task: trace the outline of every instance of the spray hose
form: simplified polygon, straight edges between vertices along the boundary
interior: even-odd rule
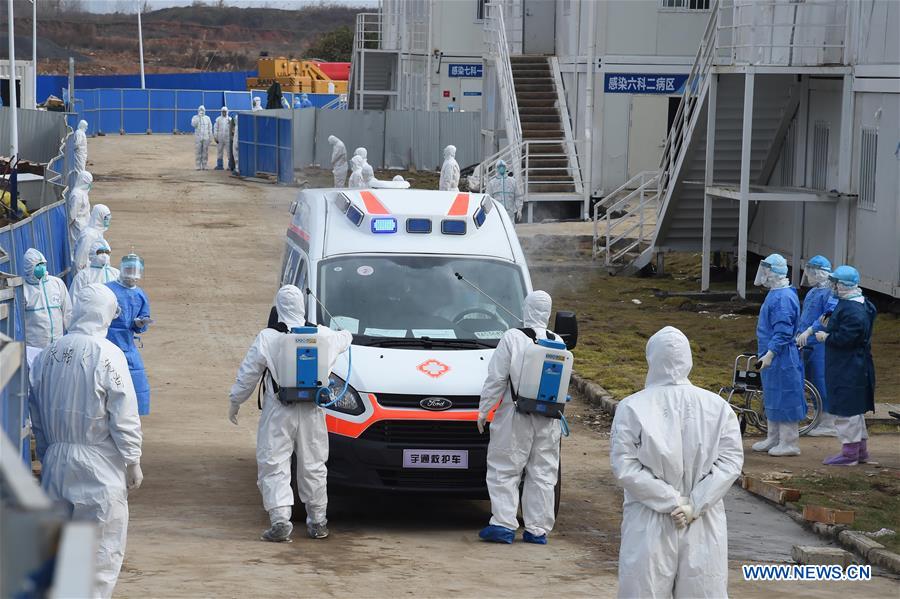
[[[560,422],[562,435],[567,438],[570,434],[570,429],[566,419],[564,415],[560,413]]]
[[[326,396],[331,396],[331,392],[330,385],[321,388],[316,392],[315,403],[319,406],[325,408],[331,407],[343,399],[346,394],[349,387],[349,382],[352,372],[352,340],[351,345],[347,347],[348,359],[348,366],[347,375],[345,379],[343,388],[338,395],[329,401],[323,402],[321,396],[324,392]],[[337,322],[333,316],[316,296],[308,286],[305,291],[307,295],[311,296],[327,315],[331,318],[332,322]]]

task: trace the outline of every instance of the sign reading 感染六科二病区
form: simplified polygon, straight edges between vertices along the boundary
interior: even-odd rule
[[[682,74],[647,74],[625,73],[606,73],[604,79],[604,93],[646,94],[682,94],[688,75]]]
[[[483,78],[483,64],[458,64],[452,63],[448,65],[448,73],[449,77],[462,78]]]

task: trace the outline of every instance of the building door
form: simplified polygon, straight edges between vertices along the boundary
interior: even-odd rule
[[[524,0],[523,35],[523,54],[551,55],[555,54],[555,19],[556,13],[555,0]]]
[[[632,178],[643,170],[657,170],[668,132],[667,126],[669,111],[669,97],[662,95],[633,95],[631,103],[627,152],[628,178]]]
[[[478,78],[465,78],[460,80],[460,88],[461,96],[458,103],[460,110],[468,112],[480,112],[482,108],[482,79]]]

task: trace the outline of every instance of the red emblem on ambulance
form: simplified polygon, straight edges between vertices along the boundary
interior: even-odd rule
[[[450,367],[447,365],[435,359],[430,359],[417,366],[417,370],[432,378],[438,378],[450,371]]]

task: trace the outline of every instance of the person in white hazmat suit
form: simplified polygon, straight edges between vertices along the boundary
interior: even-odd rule
[[[535,342],[519,329],[510,329],[502,336],[488,366],[488,374],[482,389],[477,421],[478,430],[482,432],[489,413],[497,405],[490,427],[490,440],[488,448],[486,481],[491,501],[492,515],[489,526],[480,531],[479,537],[490,542],[512,543],[518,526],[519,486],[524,470],[525,480],[522,495],[522,511],[525,527],[523,541],[543,545],[555,522],[554,507],[554,490],[558,476],[561,429],[559,420],[540,415],[518,412],[512,398],[510,380],[519,380],[521,366],[526,349]],[[547,328],[552,306],[552,299],[545,291],[533,291],[526,296],[523,307],[523,327],[533,329],[537,339],[547,339]]]
[[[262,533],[262,540],[278,542],[289,540],[293,527],[290,521],[294,500],[291,485],[291,455],[296,452],[298,493],[307,510],[307,533],[312,538],[325,538],[328,534],[326,513],[327,507],[327,479],[328,437],[324,411],[314,402],[298,402],[284,405],[275,395],[271,373],[276,371],[276,343],[281,332],[274,329],[264,329],[258,335],[245,356],[230,394],[229,419],[236,425],[240,405],[250,397],[265,371],[269,371],[262,381],[264,401],[257,434],[258,486],[262,495],[264,509],[269,513],[271,527]],[[275,295],[275,305],[279,321],[289,329],[306,325],[304,295],[295,285],[285,285]],[[348,349],[353,337],[348,331],[334,331],[320,324],[317,334],[320,338],[331,337],[330,354],[318,357],[327,361],[330,370],[334,367],[339,355]]]
[[[69,326],[72,310],[66,285],[61,279],[50,275],[47,266],[47,260],[41,252],[31,247],[25,252],[23,262],[24,280],[23,291],[25,304],[24,315],[26,354],[29,365],[39,351],[62,337]]]
[[[75,272],[88,268],[90,264],[90,248],[96,240],[104,238],[104,234],[108,230],[111,223],[111,213],[108,207],[103,204],[97,204],[92,207],[90,220],[87,227],[81,233],[75,245],[74,252],[74,264]]]
[[[90,267],[78,271],[73,280],[69,292],[73,302],[79,290],[93,283],[105,284],[111,281],[118,281],[120,273],[117,268],[110,266],[111,248],[104,238],[99,238],[91,245],[89,257]]]
[[[501,159],[496,162],[495,168],[497,175],[489,180],[486,189],[486,193],[502,204],[510,219],[514,223],[521,218],[522,214],[523,200],[518,193],[516,179],[508,175],[506,162]]]
[[[344,187],[347,177],[348,170],[347,151],[344,143],[334,135],[330,135],[327,140],[332,147],[331,163],[335,189]]]
[[[192,117],[191,122],[194,132],[196,170],[206,170],[208,167],[208,152],[210,143],[213,137],[213,131],[211,119],[206,115],[205,107],[202,105],[198,107],[197,114]]]
[[[259,97],[253,97],[251,112],[259,111],[263,110],[263,108],[261,104],[261,98]]]
[[[367,157],[367,149],[364,147],[357,147],[354,152],[354,156],[358,156],[361,158],[362,164],[368,164]]]
[[[351,172],[348,183],[348,188],[355,189],[363,188],[365,186],[362,171],[364,164],[364,160],[358,155],[354,155],[350,161]]]
[[[652,336],[645,347],[648,367],[645,389],[628,397],[618,403],[612,427],[610,458],[614,478],[625,491],[619,560],[619,598],[672,597],[679,598],[727,597],[728,560],[726,515],[723,498],[741,472],[743,461],[743,449],[738,421],[730,405],[717,395],[692,385],[687,378],[693,366],[688,338],[676,328],[667,326]]]
[[[439,190],[448,191],[459,191],[460,168],[455,158],[456,151],[456,147],[452,145],[447,145],[444,150],[444,161],[441,169],[439,183]]]
[[[227,105],[221,108],[221,114],[217,118],[213,127],[213,139],[215,139],[217,146],[217,156],[215,170],[224,170],[225,167],[224,160],[228,153],[228,147],[231,142],[231,120],[229,117]]]
[[[89,224],[91,209],[89,198],[89,192],[92,186],[93,178],[90,172],[82,170],[74,172],[74,181],[68,197],[67,208],[69,222],[68,227],[70,239],[70,248],[74,248],[81,234]]]
[[[103,285],[93,284],[80,290],[76,299],[72,325],[68,334],[53,343],[36,358],[30,374],[31,387],[30,410],[38,457],[42,464],[41,486],[50,498],[65,505],[72,519],[92,522],[97,525],[99,534],[95,557],[96,597],[112,596],[124,557],[128,522],[128,493],[137,489],[144,478],[140,467],[142,434],[135,395],[124,354],[106,338],[107,328],[117,313],[117,302],[113,292]]]
[[[84,120],[80,120],[78,124],[77,128],[73,134],[74,146],[74,160],[73,169],[77,172],[86,170],[87,156],[87,143],[86,130],[89,124]]]

